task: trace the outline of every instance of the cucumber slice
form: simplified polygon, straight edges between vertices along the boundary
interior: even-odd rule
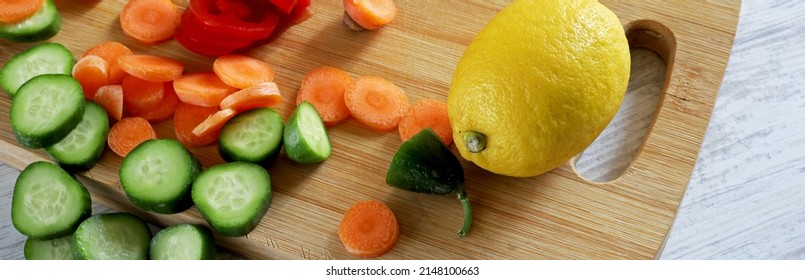
[[[58,74],[44,74],[33,78],[21,87],[12,101],[10,112],[10,121],[16,138],[21,145],[30,148],[40,148],[55,144],[61,140],[75,128],[81,120],[84,112],[84,97],[80,84],[70,76]]]
[[[72,248],[75,259],[96,260],[145,260],[148,256],[151,233],[147,225],[141,218],[129,213],[106,213],[94,215],[82,222],[73,234]]]
[[[60,167],[49,162],[40,161],[30,164],[21,172],[16,181],[13,193],[11,211],[12,223],[17,230],[30,238],[42,240],[66,236],[72,233],[80,223],[91,214],[91,204],[89,192],[84,186]]]
[[[283,136],[286,154],[288,158],[296,162],[304,164],[311,164],[323,162],[331,155],[332,150],[328,135],[320,116],[314,106],[307,101],[303,101],[294,111],[290,117]]]
[[[92,168],[102,155],[105,148],[108,134],[110,128],[108,115],[103,107],[91,101],[84,102],[84,112],[81,120],[77,126],[65,137],[60,141],[55,144],[45,148],[49,155],[57,161],[63,168],[73,171],[83,171]]]
[[[272,193],[269,174],[264,168],[254,163],[242,162],[233,162],[216,165],[204,171],[197,177],[192,186],[192,198],[202,215],[215,231],[225,236],[237,237],[246,235],[258,225],[271,203]]]
[[[25,241],[24,248],[24,256],[26,260],[74,260],[71,245],[72,235],[46,240],[37,240],[29,238]]]
[[[150,139],[137,146],[124,158],[119,171],[120,182],[126,194],[133,204],[145,210],[166,214],[177,213],[185,210],[192,206],[192,200],[190,194],[192,182],[202,170],[200,163],[181,143],[173,139]]]
[[[35,14],[20,22],[8,24],[0,23],[0,37],[11,41],[25,43],[40,41],[48,39],[56,35],[60,30],[62,23],[61,18],[55,5],[53,0],[46,0],[42,7]]]
[[[207,228],[199,225],[189,224],[180,224],[163,229],[156,234],[152,239],[150,245],[150,258],[153,260],[202,260],[213,259],[215,255],[215,247],[214,238],[211,231]]]
[[[9,59],[0,71],[0,85],[9,95],[13,97],[22,85],[34,77],[44,74],[58,74],[71,75],[73,66],[76,62],[75,58],[69,50],[61,44],[55,43],[42,43],[20,53]]]
[[[219,137],[218,150],[223,159],[229,162],[236,161],[246,161],[260,164],[264,166],[269,166],[275,161],[278,156],[282,146],[282,138],[284,127],[283,120],[279,113],[272,109],[268,108],[258,108],[239,114],[227,122],[222,129]]]

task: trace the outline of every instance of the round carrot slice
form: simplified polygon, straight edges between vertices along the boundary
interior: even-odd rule
[[[109,132],[107,142],[112,151],[122,157],[124,157],[139,144],[147,140],[157,138],[156,132],[148,121],[142,118],[134,117],[128,117],[120,120],[111,127]]]
[[[396,16],[397,10],[393,0],[343,0],[343,4],[345,9],[345,13],[356,23],[362,27],[370,30],[377,29],[391,22]]]
[[[238,112],[244,112],[255,108],[270,107],[277,106],[283,99],[275,82],[266,82],[236,92],[223,99],[220,103],[220,109],[233,109]]]
[[[0,23],[12,24],[20,22],[28,18],[41,9],[44,4],[45,0],[0,0]]]
[[[108,64],[103,58],[94,55],[90,55],[80,58],[74,65],[72,71],[72,75],[81,85],[85,98],[92,100],[93,99],[98,88],[109,84]]]
[[[181,12],[177,5],[169,0],[130,0],[123,8],[120,14],[119,18],[122,29],[125,35],[143,44],[155,44],[166,40],[172,38],[181,20]]]
[[[350,207],[344,215],[339,225],[338,232],[339,236],[347,251],[357,256],[367,258],[377,257],[382,255],[392,249],[398,240],[399,234],[399,227],[395,215],[387,205],[378,201],[366,201],[357,203]]]
[[[398,125],[401,118],[409,110],[408,98],[404,91],[392,82],[382,78],[373,76],[363,76],[354,81],[350,87],[346,90],[344,95],[346,104],[352,116],[360,122],[374,130],[381,131],[387,131],[395,129]]]
[[[131,111],[143,111],[152,110],[159,107],[164,95],[164,83],[148,81],[138,78],[135,76],[127,76],[122,83],[124,102],[124,109]]]
[[[221,129],[230,119],[236,115],[236,110],[229,108],[231,109],[224,109],[215,113],[211,115],[203,121],[193,129],[192,133],[198,137],[205,137],[209,135],[219,135]]]
[[[136,117],[140,117],[145,119],[152,123],[155,123],[167,120],[173,117],[173,115],[177,107],[180,102],[173,88],[172,82],[167,82],[163,84],[164,90],[163,98],[160,101],[156,108],[151,109],[139,110],[133,108],[131,109],[127,109],[130,115]]]
[[[229,54],[217,58],[213,64],[213,70],[218,77],[225,83],[231,86],[239,89],[243,89],[263,83],[270,82],[274,79],[275,73],[268,63],[252,57],[235,54]]]
[[[201,123],[209,117],[219,111],[218,107],[206,107],[183,103],[180,103],[177,107],[174,113],[174,118],[173,122],[176,139],[184,145],[188,147],[200,147],[209,145],[213,143],[217,140],[219,135],[215,133],[204,134],[204,137],[199,137],[193,134],[193,130]]]
[[[435,99],[425,99],[414,103],[406,114],[402,118],[398,126],[400,137],[403,142],[415,135],[425,128],[431,128],[447,146],[452,143],[452,130],[450,120],[448,115],[446,103]]]
[[[162,82],[172,81],[180,77],[184,69],[184,64],[177,60],[161,56],[147,55],[126,55],[118,57],[118,65],[122,70],[131,75],[147,81]]]
[[[348,73],[340,69],[328,66],[323,66],[314,69],[307,73],[303,79],[297,95],[296,104],[298,105],[303,101],[310,101],[319,113],[326,127],[330,127],[342,122],[349,118],[351,114],[345,102],[344,95],[345,90],[351,85],[352,79]]]
[[[174,81],[174,89],[182,102],[195,105],[208,107],[219,106],[222,100],[231,94],[237,91],[237,88],[232,87],[223,82],[216,74],[209,72],[203,73],[196,73],[184,75]]]
[[[109,116],[114,119],[118,121],[122,119],[123,113],[123,90],[121,85],[107,85],[99,88],[96,92],[93,100],[104,108]]]
[[[122,56],[133,55],[133,52],[126,46],[121,43],[112,41],[108,41],[94,46],[83,53],[81,57],[84,57],[90,55],[95,55],[104,59],[108,63],[109,77],[109,84],[118,84],[122,83],[123,77],[129,75],[118,66],[118,58]]]

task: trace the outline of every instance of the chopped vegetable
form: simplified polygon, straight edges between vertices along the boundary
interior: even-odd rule
[[[352,116],[360,122],[373,129],[379,131],[389,131],[395,129],[398,125],[401,118],[409,110],[408,98],[404,91],[392,82],[385,79],[373,76],[363,76],[354,81],[350,87],[345,92],[345,102]]]
[[[0,38],[4,38],[10,41],[24,43],[42,41],[50,38],[54,36],[60,31],[62,24],[61,18],[53,0],[44,0],[42,6],[33,14],[25,18],[18,22],[10,23],[4,23],[0,22]],[[0,15],[9,11],[14,12],[13,8],[10,10],[6,10],[6,3],[10,0],[5,0],[0,6]],[[19,0],[14,2],[29,2],[32,0]]]
[[[328,66],[324,66],[313,69],[304,76],[296,98],[297,105],[304,101],[310,101],[319,113],[326,127],[331,127],[348,119],[351,115],[345,101],[344,94],[346,90],[352,83],[352,79],[348,73],[340,69]]]
[[[138,78],[145,80],[157,82],[166,82],[175,80],[181,76],[184,69],[184,65],[182,62],[166,57],[150,55],[126,55],[118,57],[118,63],[120,68],[127,73]]]
[[[331,156],[332,149],[328,134],[319,114],[311,103],[304,101],[296,108],[289,118],[288,122],[283,135],[286,156],[293,161],[304,164],[312,164],[322,162]]]
[[[0,6],[4,7],[0,11],[0,23],[4,23],[8,24],[13,23],[17,23],[25,19],[30,17],[40,10],[46,1],[44,0],[0,0]]]
[[[39,240],[31,238],[26,239],[24,246],[24,255],[26,260],[72,260],[74,259],[71,246],[72,236],[70,235],[53,239]]]
[[[279,154],[282,147],[284,126],[282,116],[275,110],[268,108],[257,108],[243,113],[236,116],[227,122],[221,130],[218,145],[218,149],[219,153],[223,159],[229,162],[236,161],[243,161],[256,163],[266,167],[270,166],[275,161]]]
[[[244,112],[256,108],[264,108],[276,106],[281,103],[282,97],[275,82],[267,82],[250,87],[236,92],[228,96],[221,101],[220,106],[221,109],[233,109],[238,112]]]
[[[91,55],[95,55],[104,59],[108,63],[109,84],[121,84],[123,80],[128,74],[119,67],[118,58],[122,56],[133,55],[133,52],[126,46],[121,43],[112,41],[107,41],[92,47],[83,53],[80,57],[85,57]]]
[[[17,140],[22,146],[35,149],[52,145],[60,141],[78,125],[84,112],[84,96],[79,83],[70,76],[59,74],[43,74],[35,77],[20,87],[12,102],[9,114],[12,129]]]
[[[104,108],[109,116],[110,117],[117,121],[121,120],[123,116],[124,98],[123,93],[123,89],[121,85],[108,85],[101,87],[97,90],[93,100]]]
[[[65,137],[60,141],[55,144],[44,148],[48,154],[58,162],[61,166],[70,171],[83,171],[92,168],[101,157],[106,146],[107,137],[110,127],[109,122],[109,118],[103,107],[91,101],[84,102],[84,111],[82,119],[76,127]]]
[[[452,142],[452,130],[447,110],[447,106],[445,102],[433,99],[425,99],[414,103],[409,110],[403,117],[400,122],[398,127],[400,136],[403,142],[407,140],[425,128],[431,128],[448,147]]]
[[[345,8],[344,21],[345,25],[349,28],[356,31],[360,31],[364,29],[372,30],[377,29],[390,23],[396,16],[397,10],[393,0],[343,0],[344,10]]]
[[[268,63],[252,57],[234,54],[217,57],[213,64],[213,70],[218,77],[225,83],[230,86],[240,89],[244,89],[264,83],[272,81],[275,75],[273,70]]]
[[[378,257],[384,254],[390,250],[396,245],[400,232],[397,220],[393,212],[385,203],[375,200],[359,202],[353,205],[346,211],[338,227],[338,234],[340,239],[348,252],[359,257],[368,258]]]
[[[56,43],[41,43],[15,55],[5,62],[0,72],[0,85],[12,98],[23,84],[36,76],[44,74],[58,74],[71,75],[73,67],[76,61],[72,54],[67,48],[60,44]]]
[[[97,260],[144,260],[148,257],[149,243],[152,236],[147,224],[140,218],[130,213],[105,213],[94,215],[81,223],[74,233],[72,245],[76,259]]]
[[[229,120],[235,116],[237,112],[233,109],[223,109],[211,115],[203,121],[193,129],[192,133],[197,137],[203,138],[209,135],[219,135],[221,129]]]
[[[174,89],[180,100],[185,103],[206,107],[219,106],[222,100],[231,94],[237,91],[237,89],[226,84],[214,73],[209,72],[197,73],[183,75],[174,81]]]
[[[77,61],[72,70],[72,75],[81,85],[84,95],[88,99],[93,99],[98,88],[109,84],[109,74],[107,62],[101,57],[93,55],[89,55],[81,58]]]
[[[143,44],[156,44],[169,39],[173,37],[181,20],[181,12],[178,6],[169,0],[129,0],[122,10],[119,18],[122,29],[125,35]]]
[[[215,142],[218,138],[219,134],[213,133],[205,134],[202,138],[192,133],[195,128],[210,116],[219,111],[219,107],[203,107],[184,103],[180,103],[177,107],[174,113],[174,118],[173,122],[176,139],[184,145],[188,147],[199,147],[209,145]]]
[[[134,108],[128,109],[128,114],[134,117],[140,117],[145,119],[152,123],[155,123],[167,120],[172,118],[176,109],[180,102],[180,101],[173,88],[173,82],[163,82],[164,92],[163,97],[156,108],[139,110]]]
[[[165,87],[163,82],[154,82],[141,79],[135,76],[126,76],[122,82],[124,109],[128,111],[133,111],[142,112],[155,109],[160,106],[160,103],[165,95]]]
[[[151,239],[149,254],[151,260],[205,260],[214,259],[216,250],[214,237],[209,229],[203,226],[194,224],[179,224],[162,229]]]
[[[109,131],[107,142],[112,151],[121,157],[125,157],[136,147],[141,143],[147,140],[157,138],[156,132],[148,121],[142,118],[136,117],[126,117],[114,124]]]
[[[470,230],[473,217],[471,206],[464,185],[464,172],[461,164],[456,157],[430,128],[425,128],[402,144],[395,154],[388,169],[386,177],[386,183],[393,187],[413,192],[440,195],[456,195],[463,207],[464,217],[462,228],[458,232],[458,236],[465,236]]]

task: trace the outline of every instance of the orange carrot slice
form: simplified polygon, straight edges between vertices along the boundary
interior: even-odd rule
[[[72,72],[72,76],[81,84],[84,95],[87,99],[93,99],[98,88],[109,84],[109,75],[107,62],[101,57],[93,55],[89,55],[79,59],[73,67]]]
[[[219,135],[215,133],[204,134],[204,137],[199,137],[192,133],[196,127],[210,116],[219,111],[218,107],[205,107],[188,104],[180,102],[175,111],[173,121],[176,138],[179,142],[188,147],[200,147],[209,145],[213,143],[217,140]]]
[[[114,119],[118,121],[122,119],[123,113],[123,90],[121,85],[107,85],[99,88],[96,92],[93,100],[104,108],[109,116]]]
[[[134,108],[130,109],[127,108],[128,112],[131,116],[144,118],[145,119],[152,123],[156,123],[167,120],[173,117],[173,115],[177,107],[180,102],[173,88],[172,82],[167,82],[163,84],[164,90],[163,96],[156,108],[139,110]]]
[[[213,64],[213,70],[218,77],[226,84],[239,89],[243,89],[263,83],[273,81],[275,74],[269,64],[261,60],[247,56],[235,54],[229,54],[217,58]]]
[[[357,24],[366,29],[372,30],[377,29],[393,21],[396,16],[397,10],[393,0],[344,0],[343,3],[346,14]]]
[[[396,243],[399,237],[399,226],[395,216],[391,209],[385,204],[379,201],[364,201],[352,205],[345,213],[339,225],[338,232],[340,239],[348,252],[357,256],[367,258],[377,257],[382,255],[392,249]]]
[[[44,4],[45,0],[0,0],[0,23],[11,24],[20,22],[30,17],[40,10]]]
[[[197,126],[193,129],[192,133],[198,137],[204,137],[210,135],[219,135],[221,129],[230,119],[236,115],[236,111],[230,108],[221,110],[211,115]]]
[[[452,143],[452,130],[450,120],[448,115],[446,103],[435,99],[425,99],[414,103],[409,110],[400,121],[398,128],[401,139],[404,142],[425,128],[431,128],[447,146]]]
[[[348,73],[340,69],[328,66],[323,66],[314,69],[307,73],[304,78],[297,94],[296,103],[298,105],[303,101],[310,101],[319,113],[326,127],[330,127],[342,122],[350,117],[350,112],[345,102],[344,95],[345,90],[351,85],[352,79]]]
[[[181,20],[181,12],[178,6],[169,0],[130,0],[123,8],[120,14],[119,18],[122,29],[125,35],[143,44],[155,44],[169,39],[173,37]]]
[[[139,78],[145,80],[157,82],[165,82],[172,81],[180,77],[184,69],[184,64],[177,60],[161,56],[147,55],[126,55],[118,57],[118,65],[122,70],[131,75]]]
[[[120,120],[111,127],[109,132],[107,142],[112,151],[122,157],[124,157],[139,144],[150,139],[155,139],[157,136],[155,131],[149,122],[143,118],[133,117],[128,117]]]
[[[127,76],[123,81],[122,85],[124,101],[124,109],[132,111],[140,111],[140,112],[154,109],[159,107],[164,95],[164,83],[148,81],[132,76]]]
[[[223,99],[220,103],[220,109],[233,109],[238,112],[244,112],[255,108],[268,107],[272,107],[281,103],[282,97],[275,82],[266,82],[236,92]]]
[[[392,82],[385,79],[373,76],[364,76],[355,80],[352,84],[345,92],[345,102],[352,116],[360,122],[374,130],[381,131],[387,131],[395,129],[403,115],[409,110],[408,98],[404,91]]]
[[[219,106],[222,100],[231,94],[237,91],[237,89],[224,83],[216,74],[209,72],[203,73],[196,73],[184,75],[174,81],[174,88],[180,100],[185,103],[206,107]]]
[[[118,84],[122,83],[123,78],[128,75],[128,74],[119,67],[118,62],[118,57],[129,55],[133,55],[133,52],[127,47],[121,43],[117,42],[109,41],[94,46],[83,53],[81,57],[84,57],[90,55],[95,55],[101,57],[107,62],[109,71],[109,84]]]

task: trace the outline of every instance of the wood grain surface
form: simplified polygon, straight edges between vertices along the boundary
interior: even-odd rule
[[[692,6],[671,1],[659,3],[604,1],[626,25],[644,18],[671,28],[676,40],[675,49],[667,75],[666,95],[659,95],[659,110],[639,153],[623,175],[609,183],[599,184],[580,178],[569,164],[535,178],[511,178],[492,175],[464,161],[467,185],[475,211],[474,231],[464,239],[454,236],[462,218],[460,208],[454,198],[422,195],[392,189],[384,184],[385,169],[400,141],[395,133],[374,133],[351,120],[330,130],[335,153],[325,164],[301,167],[283,158],[269,169],[276,194],[273,204],[257,229],[244,238],[218,238],[219,244],[251,258],[326,259],[352,258],[340,244],[335,229],[342,213],[354,202],[373,198],[387,202],[398,216],[402,233],[398,244],[384,259],[438,259],[653,258],[662,246],[691,174],[732,44],[740,1],[712,1]],[[287,100],[277,109],[287,116],[303,73],[324,64],[340,67],[356,75],[378,75],[396,81],[414,101],[423,98],[445,99],[452,71],[464,48],[488,19],[509,2],[397,1],[402,12],[395,23],[377,32],[350,33],[340,25],[340,1],[315,1],[313,19],[288,31],[279,41],[250,53],[274,64],[279,86]],[[62,32],[51,41],[63,43],[75,54],[106,39],[124,42],[137,52],[172,56],[188,63],[188,71],[208,71],[211,59],[190,54],[173,41],[154,47],[142,47],[121,36],[115,16],[125,1],[102,1],[94,6],[82,6],[69,1],[57,1],[66,23]],[[92,191],[94,200],[122,211],[132,211],[161,226],[184,222],[203,222],[195,208],[176,215],[156,215],[132,208],[119,188],[116,173],[121,159],[108,151],[97,167],[81,175]],[[1,97],[0,106],[0,158],[18,169],[33,161],[47,158],[42,152],[20,148],[11,135],[8,120],[8,97]],[[192,150],[206,167],[222,162],[213,147]],[[1,61],[30,46],[1,42],[0,57]],[[174,137],[168,121],[157,126],[160,137]]]

